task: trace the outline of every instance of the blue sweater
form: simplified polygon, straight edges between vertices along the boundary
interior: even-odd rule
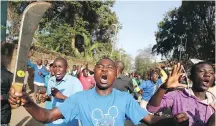
[[[45,81],[44,77],[49,74],[45,67],[46,66],[42,66],[42,67],[40,70],[37,65],[30,62],[30,60],[28,60],[27,65],[34,69],[34,82],[44,83],[45,85]],[[43,75],[39,75],[38,72],[41,72],[42,74]]]

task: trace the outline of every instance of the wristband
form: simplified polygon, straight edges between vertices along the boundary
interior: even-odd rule
[[[166,90],[169,90],[169,88],[168,88],[163,84],[159,87]]]

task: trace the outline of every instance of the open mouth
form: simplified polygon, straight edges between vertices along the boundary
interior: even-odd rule
[[[204,79],[203,81],[203,85],[207,87],[208,85],[209,87],[209,80],[208,79]]]
[[[56,77],[60,77],[62,75],[60,74],[55,74]]]
[[[106,74],[102,74],[100,78],[101,83],[103,84],[107,84],[108,80],[108,78]]]

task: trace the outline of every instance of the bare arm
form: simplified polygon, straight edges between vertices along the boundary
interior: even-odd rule
[[[178,124],[178,126],[188,126],[189,124],[189,119],[186,113],[182,112],[183,113],[179,113],[172,117],[164,117],[160,116],[148,115],[143,119],[143,121],[149,123],[147,124],[151,124],[151,126],[172,126]]]
[[[163,89],[163,84],[152,97],[149,102],[149,104],[156,107],[160,106],[161,102],[161,101],[163,97],[167,91],[167,89]]]
[[[159,107],[161,104],[163,96],[164,96],[168,89],[173,89],[174,87],[174,89],[181,86],[183,87],[187,85],[179,84],[178,80],[182,73],[181,72],[182,67],[181,66],[180,64],[176,65],[175,65],[172,71],[172,74],[171,74],[166,82],[167,83],[162,84],[155,94],[154,94],[150,100],[148,106],[147,104],[147,109],[152,112],[153,110],[154,112],[161,108],[156,108],[152,109],[152,107]],[[163,106],[164,107],[171,106],[173,103],[173,98],[169,99],[167,99],[161,107]],[[151,106],[151,108],[148,107]]]
[[[166,79],[167,81],[168,76],[164,70],[160,67],[156,67],[160,70],[161,79],[162,83],[165,83]]]
[[[28,114],[29,112],[31,116],[32,114],[32,117],[38,121],[43,123],[47,123],[52,122],[63,117],[60,111],[56,108],[54,108],[50,110],[45,109],[40,107],[33,102],[31,100],[29,103],[23,106],[28,112]]]
[[[171,117],[166,117],[156,116],[148,114],[142,121],[143,121],[148,124],[150,125],[154,124],[158,124],[168,122],[173,121],[173,118]]]

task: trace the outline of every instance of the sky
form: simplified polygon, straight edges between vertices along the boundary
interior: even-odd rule
[[[118,31],[116,44],[117,48],[123,48],[129,54],[134,58],[135,58],[138,53],[136,52],[140,49],[144,49],[147,46],[156,44],[154,33],[157,31],[157,25],[163,18],[165,13],[172,9],[181,5],[181,1],[116,1],[114,7],[112,8],[116,13],[119,21],[122,25],[123,27],[119,32]],[[157,56],[157,61],[161,61],[161,56]]]

